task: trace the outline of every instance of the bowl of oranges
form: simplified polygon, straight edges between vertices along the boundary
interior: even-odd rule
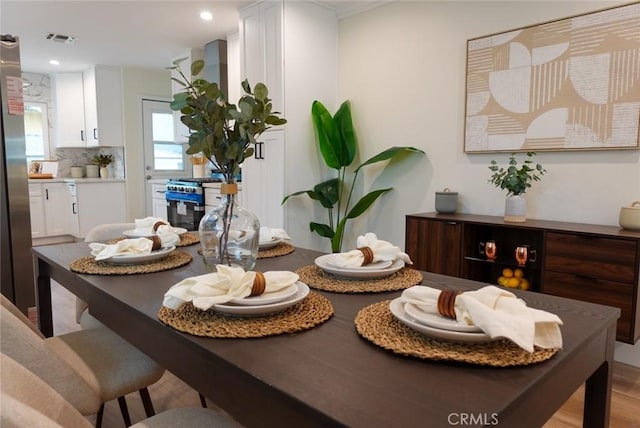
[[[529,290],[531,285],[529,281],[524,277],[524,273],[522,269],[518,268],[513,269],[511,268],[504,268],[502,271],[502,275],[498,277],[497,284],[509,288],[514,288],[524,290]]]

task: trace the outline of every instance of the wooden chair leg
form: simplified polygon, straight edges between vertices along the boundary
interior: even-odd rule
[[[155,411],[151,400],[149,392],[147,388],[142,388],[144,389],[139,390],[140,395],[145,411],[147,417],[150,417],[155,415]]]
[[[96,423],[95,427],[97,428],[101,428],[102,421],[103,417],[104,409],[104,402],[99,409],[96,419]]]
[[[125,397],[123,396],[117,398],[118,402],[123,418],[126,427],[129,427],[131,424],[131,422]]]
[[[206,398],[200,393],[199,392],[199,396],[201,404],[203,408],[207,408]]]

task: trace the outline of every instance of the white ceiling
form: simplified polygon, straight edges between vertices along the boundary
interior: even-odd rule
[[[20,41],[22,71],[46,73],[61,71],[79,71],[93,64],[156,68],[171,66],[171,59],[182,55],[191,48],[204,46],[207,42],[218,39],[226,39],[228,33],[238,30],[238,10],[255,1],[200,1],[178,0],[108,1],[91,0],[73,1],[54,0],[42,1],[20,0],[0,0],[0,33],[18,36]],[[381,1],[361,0],[322,1],[335,10],[338,16],[350,14],[357,9],[368,8]],[[53,33],[77,37],[75,43],[69,44],[45,40],[48,33]],[[215,18],[207,23],[198,17],[201,10],[209,10]],[[54,67],[47,62],[51,59],[57,59],[61,64]]]

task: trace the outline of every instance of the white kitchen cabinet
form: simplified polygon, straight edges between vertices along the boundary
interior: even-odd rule
[[[121,181],[111,181],[107,182],[95,181],[84,182],[79,180],[67,183],[71,211],[70,220],[71,218],[70,233],[77,238],[84,238],[89,230],[101,224],[126,222],[125,182]]]
[[[203,186],[205,201],[205,213],[209,212],[209,211],[222,203],[222,196],[220,193],[221,183],[204,183]],[[246,208],[244,196],[245,196],[245,192],[243,192],[243,185],[240,183],[238,183],[238,193],[236,199],[237,202],[241,207]]]
[[[282,3],[278,1],[263,1],[255,4],[240,11],[240,65],[242,76],[248,80],[252,88],[259,82],[265,83],[269,90],[269,96],[272,100],[273,111],[283,112],[283,52],[282,29]]]
[[[281,202],[284,196],[285,188],[285,168],[284,161],[285,157],[284,138],[284,130],[275,130],[263,134],[255,148],[254,156],[245,160],[242,167],[243,192],[244,206],[258,216],[261,226],[266,226],[274,228],[284,228],[284,211]]]
[[[166,191],[166,183],[164,184],[152,184],[152,199],[153,217],[160,218],[167,220],[167,203],[165,195]]]
[[[85,111],[86,143],[88,147],[105,146],[123,146],[123,111],[122,80],[120,68],[114,68],[103,66],[97,66],[83,72],[84,104]]]
[[[29,190],[31,218],[32,237],[37,238],[64,235],[69,233],[69,199],[65,183],[57,182],[57,183],[29,184]]]
[[[51,76],[52,90],[52,95],[54,106],[54,139],[56,147],[85,147],[86,143],[84,101],[83,80],[82,73],[56,73]]]
[[[172,59],[172,61],[184,58],[187,58],[179,64],[186,77],[191,80],[195,77],[201,76],[202,73],[196,76],[192,76],[190,72],[192,62],[199,60],[204,60],[204,48],[200,49],[191,49],[182,55]],[[180,111],[174,111],[174,141],[177,143],[187,143],[190,132],[188,127],[187,127],[180,121],[181,113]],[[183,86],[173,80],[171,81],[172,95],[183,92],[184,92],[184,86]],[[183,79],[176,70],[171,70],[171,77],[182,81]]]

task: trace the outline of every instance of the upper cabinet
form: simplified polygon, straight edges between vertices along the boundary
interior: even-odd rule
[[[121,69],[97,66],[80,73],[60,73],[52,75],[53,96],[55,108],[55,143],[57,147],[80,147],[123,146],[123,105]]]
[[[204,49],[192,49],[180,56],[173,59],[174,62],[179,59],[186,58],[179,64],[186,77],[190,80],[198,76],[192,76],[190,72],[192,62],[204,59]],[[174,141],[177,143],[187,143],[190,131],[180,120],[181,115],[181,111],[174,111]],[[184,87],[172,79],[171,83],[172,93],[173,94],[184,92]],[[177,70],[171,70],[171,77],[174,79],[183,80]]]
[[[54,133],[54,139],[56,147],[86,147],[86,139],[84,115],[83,73],[59,73],[51,75],[52,87],[52,95],[55,108]]]
[[[269,96],[272,100],[273,110],[282,112],[284,107],[283,102],[283,58],[282,19],[283,11],[281,2],[271,1],[265,1],[253,5],[240,11],[240,65],[244,78],[248,79],[252,89],[258,81],[266,84],[269,90]]]
[[[123,146],[123,106],[121,69],[102,66],[97,66],[94,68],[86,70],[83,74],[84,100],[85,110],[85,119],[87,138],[87,146],[91,147],[100,146]]]

